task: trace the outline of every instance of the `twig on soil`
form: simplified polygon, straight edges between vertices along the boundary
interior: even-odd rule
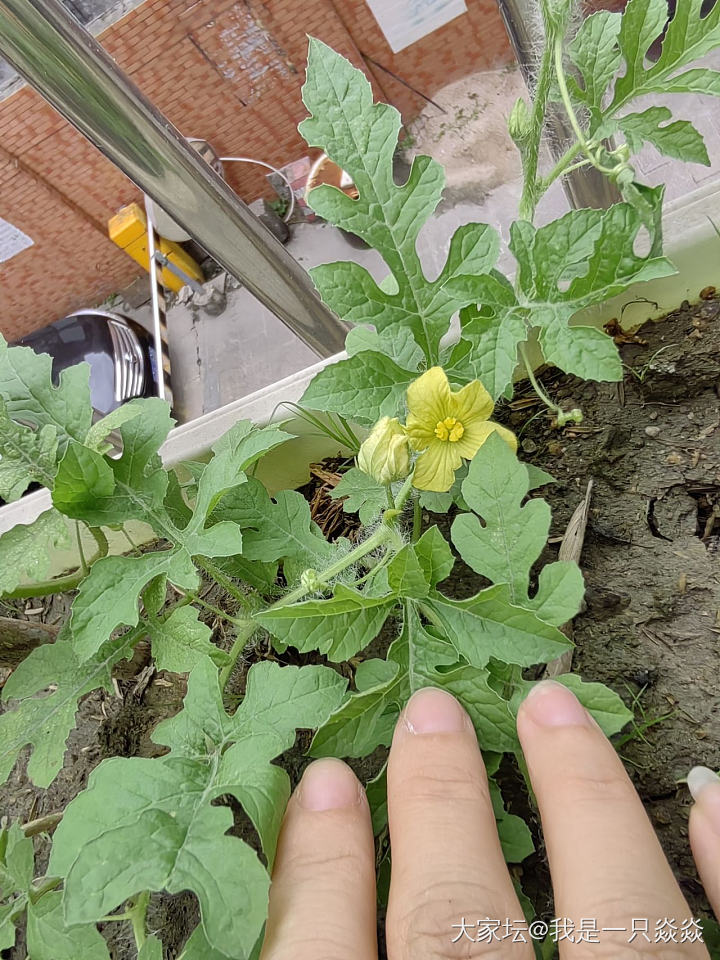
[[[21,829],[26,837],[31,837],[46,832],[50,833],[54,830],[63,818],[63,812],[54,812],[30,821],[22,825]]]

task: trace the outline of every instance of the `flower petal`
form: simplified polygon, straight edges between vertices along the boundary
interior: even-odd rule
[[[407,396],[408,414],[406,426],[408,434],[415,449],[424,449],[429,438],[434,436],[434,431],[438,422],[450,415],[451,405],[451,393],[446,374],[441,367],[436,366],[428,370],[408,387]]]
[[[459,444],[434,439],[427,448],[417,459],[413,481],[413,486],[417,489],[439,492],[445,492],[451,488],[455,478],[455,472],[462,463],[462,456],[458,449]]]
[[[495,422],[486,420],[477,420],[465,426],[465,431],[462,438],[453,445],[464,459],[471,460],[480,448],[492,433],[497,432],[513,450],[517,451],[517,440],[513,432]]]
[[[454,409],[452,415],[459,419],[467,429],[468,424],[474,421],[481,421],[488,420],[493,411],[494,403],[491,396],[480,381],[474,380],[452,395]]]

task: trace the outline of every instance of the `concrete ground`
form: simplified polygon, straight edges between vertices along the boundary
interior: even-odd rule
[[[423,228],[417,247],[427,276],[437,276],[445,258],[450,238],[457,227],[472,220],[493,224],[507,241],[509,225],[516,216],[521,189],[519,158],[506,130],[506,118],[516,98],[526,92],[518,70],[509,68],[478,74],[447,87],[434,97],[445,112],[430,104],[410,125],[401,158],[409,162],[416,153],[428,153],[446,166],[447,187],[436,214]],[[317,360],[315,354],[232,277],[210,282],[224,286],[227,302],[222,314],[215,316],[189,302],[173,305],[168,316],[176,415],[181,422],[192,419],[302,369]],[[661,156],[650,146],[639,156],[637,166],[642,179],[650,183],[666,182],[668,199],[676,199],[720,176],[720,110],[716,98],[676,95],[671,103],[677,118],[690,117],[705,137],[713,166],[685,165]],[[348,258],[365,266],[379,281],[387,271],[379,254],[351,246],[331,224],[317,223],[294,223],[287,249],[306,268],[328,261]],[[151,323],[147,282],[142,278],[127,295],[127,302],[114,304],[147,325]],[[557,217],[569,208],[562,188],[556,183],[539,207],[537,220],[541,223]],[[512,270],[513,260],[505,248],[499,266]],[[720,67],[720,55],[708,57],[708,66]],[[662,101],[661,97],[652,97],[637,110]]]

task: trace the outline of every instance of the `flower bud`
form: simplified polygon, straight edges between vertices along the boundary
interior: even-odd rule
[[[358,468],[381,484],[386,485],[407,476],[410,470],[410,452],[408,440],[404,428],[396,418],[390,418],[386,416],[379,420],[361,446],[357,458]]]
[[[531,135],[532,127],[529,111],[526,103],[523,98],[518,98],[515,103],[508,119],[508,128],[510,136],[517,146],[522,143]]]

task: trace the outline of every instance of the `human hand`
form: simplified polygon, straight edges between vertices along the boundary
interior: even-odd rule
[[[556,916],[575,921],[590,917],[597,925],[599,942],[559,942],[561,960],[659,958],[666,960],[700,960],[710,955],[700,942],[657,944],[652,940],[656,922],[671,917],[679,929],[693,919],[642,805],[612,745],[570,691],[549,680],[536,686],[519,709],[518,732],[538,803],[551,871]],[[487,918],[519,924],[524,917],[502,855],[481,755],[470,719],[454,698],[440,689],[426,688],[413,695],[397,723],[388,763],[388,808],[392,855],[392,876],[386,928],[389,960],[433,960],[478,957],[495,960],[533,960],[534,950],[525,925],[525,942],[478,942],[464,937],[453,943],[461,917],[474,924]],[[325,759],[310,764],[289,803],[279,842],[270,894],[269,913],[261,960],[374,960],[377,956],[373,835],[366,795],[351,769],[339,760]],[[720,781],[711,783],[708,771],[689,783],[698,796],[690,821],[691,840],[698,867],[715,910],[720,904]],[[648,919],[649,941],[639,935],[628,945],[632,919]]]

